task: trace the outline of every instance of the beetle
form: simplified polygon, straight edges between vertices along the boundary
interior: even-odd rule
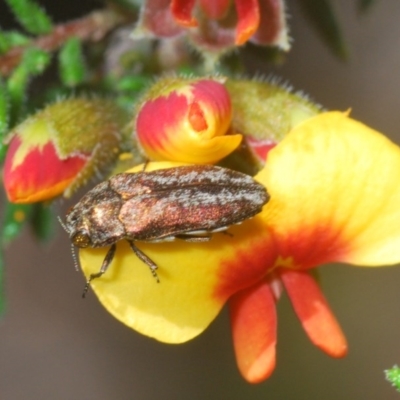
[[[137,241],[154,242],[178,239],[201,242],[210,240],[212,233],[226,230],[230,225],[237,224],[258,214],[269,200],[269,195],[265,187],[248,175],[221,167],[209,165],[189,165],[147,172],[127,173],[120,173],[99,184],[82,197],[80,201],[68,211],[64,225],[73,245],[80,248],[94,248],[110,246],[98,273],[91,274],[84,289],[83,298],[92,280],[99,277],[105,273],[112,261],[116,250],[116,243],[121,240],[127,240],[132,250],[138,258],[148,265],[153,276],[158,280],[156,263],[140,250],[133,242]]]

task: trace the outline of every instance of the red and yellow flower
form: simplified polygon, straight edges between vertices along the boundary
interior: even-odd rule
[[[280,290],[284,287],[307,334],[314,344],[333,357],[343,357],[347,350],[346,340],[319,287],[308,271],[322,264],[336,262],[367,266],[390,265],[400,262],[400,149],[381,134],[339,112],[327,112],[309,119],[296,126],[276,147],[269,151],[267,164],[254,178],[268,188],[272,199],[257,216],[229,229],[230,235],[215,234],[209,243],[174,242],[170,243],[137,243],[138,247],[157,263],[160,284],[156,284],[146,265],[135,257],[126,242],[118,243],[117,253],[108,271],[100,278],[91,282],[95,293],[108,311],[125,324],[143,334],[168,343],[182,343],[203,332],[227,302],[230,308],[234,346],[240,372],[250,382],[260,382],[271,374],[275,365],[276,332],[277,320],[275,306]],[[108,249],[85,249],[80,251],[81,264],[86,276],[98,271]],[[173,163],[150,163],[149,168],[171,167]]]
[[[67,198],[80,186],[85,183],[94,173],[98,173],[108,167],[118,155],[121,139],[121,132],[125,120],[121,111],[109,100],[76,98],[57,102],[48,106],[29,118],[13,129],[6,140],[9,145],[5,161],[3,174],[4,186],[8,199],[14,203],[30,203],[48,200],[62,194]]]
[[[276,46],[286,51],[290,48],[285,20],[284,0],[235,0],[235,2],[224,0],[146,0],[142,7],[138,24],[134,32],[135,36],[146,36],[151,35],[164,38],[173,37],[186,32],[192,41],[201,48],[211,51],[219,51],[234,46],[239,46],[250,40],[256,44]]]
[[[214,163],[225,157],[238,147],[242,139],[242,135],[231,132],[232,110],[230,96],[223,83],[217,80],[200,78],[190,79],[178,77],[160,79],[158,83],[154,85],[139,104],[135,122],[135,130],[138,141],[145,155],[151,160],[161,161],[165,160],[187,162],[201,164]]]

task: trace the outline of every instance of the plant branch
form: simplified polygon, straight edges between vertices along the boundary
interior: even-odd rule
[[[127,21],[127,18],[121,14],[111,9],[106,9],[95,11],[84,17],[67,23],[57,25],[51,33],[39,37],[31,41],[28,45],[15,47],[10,50],[0,58],[0,75],[5,77],[9,75],[15,67],[19,64],[23,54],[27,47],[37,47],[43,50],[52,51],[61,47],[66,41],[72,37],[76,37],[84,41],[99,41],[110,31],[117,26]]]

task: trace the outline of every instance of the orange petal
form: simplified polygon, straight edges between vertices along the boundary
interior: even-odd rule
[[[235,294],[229,301],[232,330],[236,358],[240,372],[246,380],[252,383],[257,383],[262,381],[269,377],[275,368],[275,359],[277,335],[277,320],[274,297],[268,283],[262,282],[258,284]]]
[[[295,311],[312,343],[331,356],[338,358],[347,355],[347,344],[346,339],[336,319],[331,311],[327,302],[315,280],[306,272],[290,270],[282,270],[280,275],[284,285]]]
[[[236,8],[238,19],[236,30],[236,37],[235,44],[240,45],[244,44],[256,31],[259,26],[260,20],[260,11],[259,0],[235,0]]]

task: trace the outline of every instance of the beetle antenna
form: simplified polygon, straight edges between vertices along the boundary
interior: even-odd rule
[[[57,218],[61,225],[64,230],[69,234],[69,230],[68,230],[66,225],[65,225],[60,216],[57,216]]]
[[[79,264],[77,259],[75,250],[75,246],[71,243],[71,251],[74,265],[75,271],[79,272]]]

